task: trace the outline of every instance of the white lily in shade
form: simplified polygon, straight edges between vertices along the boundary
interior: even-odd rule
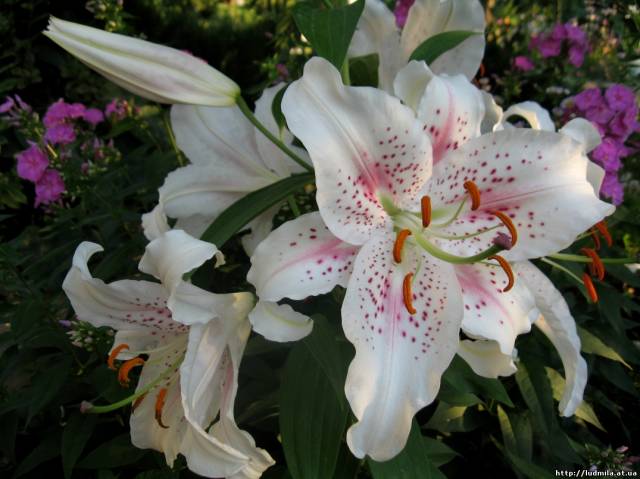
[[[143,217],[143,226],[148,237],[168,229],[165,216],[177,219],[176,227],[183,228],[194,236],[200,236],[219,214],[236,201],[250,193],[303,170],[251,124],[238,107],[218,108],[188,105],[174,105],[171,110],[171,123],[178,147],[182,150],[190,161],[189,165],[176,169],[168,175],[159,191],[159,204],[153,211]],[[292,133],[278,127],[271,111],[273,99],[283,85],[266,88],[256,105],[255,116],[267,129],[289,146],[293,139]],[[279,204],[259,216],[249,225],[251,233],[242,237],[242,242],[249,255],[255,247],[271,230],[273,217],[280,208]],[[301,149],[291,146],[301,157],[306,155]]]
[[[44,34],[64,49],[93,69],[121,87],[145,98],[163,103],[179,103],[215,106],[229,106],[235,104],[240,94],[240,88],[235,82],[197,57],[172,48],[131,37],[113,33],[56,18],[50,17],[49,25]]]
[[[414,414],[436,398],[441,376],[458,349],[460,328],[475,332],[474,336],[495,341],[503,354],[511,354],[516,335],[529,330],[535,310],[533,294],[516,282],[508,262],[538,257],[563,249],[580,233],[613,211],[613,207],[599,200],[586,179],[587,160],[580,145],[564,134],[518,129],[480,135],[484,104],[478,92],[464,77],[436,77],[423,65],[409,64],[396,81],[405,104],[381,90],[344,86],[336,69],[318,57],[308,62],[302,78],[291,85],[284,96],[282,110],[293,133],[306,147],[315,167],[319,213],[304,215],[279,227],[256,248],[248,277],[262,300],[276,302],[284,298],[299,299],[346,284],[347,290],[341,313],[345,336],[355,345],[356,355],[348,370],[345,393],[358,422],[348,430],[347,441],[355,456],[387,461],[404,448]]]
[[[394,15],[381,0],[366,0],[364,9],[348,51],[348,57],[354,57],[377,53],[379,62],[378,71],[379,86],[389,92],[393,91],[393,81],[398,71],[406,65],[413,50],[430,37],[443,32],[458,30],[478,32],[457,46],[438,57],[430,66],[435,73],[462,74],[470,79],[474,77],[482,61],[485,46],[484,33],[485,23],[483,7],[478,0],[416,0],[410,9],[405,26],[402,30],[398,29]]]
[[[77,249],[63,287],[79,319],[97,326],[109,326],[116,330],[114,344],[108,360],[109,366],[115,369],[115,361],[125,361],[119,366],[118,377],[122,385],[128,385],[130,372],[133,368],[142,367],[135,394],[124,403],[133,402],[130,424],[132,442],[136,447],[154,449],[164,453],[168,466],[172,465],[178,454],[184,455],[190,470],[206,477],[225,477],[241,479],[257,478],[274,462],[265,451],[256,447],[250,435],[239,429],[235,422],[233,409],[238,383],[238,371],[241,358],[250,330],[247,315],[254,303],[250,293],[216,294],[210,293],[182,280],[182,276],[218,253],[214,245],[194,239],[181,230],[172,230],[150,242],[140,263],[140,270],[161,279],[161,283],[128,280],[106,283],[92,276],[88,268],[89,258],[103,249],[95,243],[83,242]],[[88,405],[88,412],[113,409],[113,407]]]

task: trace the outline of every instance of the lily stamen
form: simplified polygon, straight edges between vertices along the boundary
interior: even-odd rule
[[[407,237],[412,234],[409,229],[403,229],[397,233],[396,239],[394,243],[393,252],[393,258],[396,263],[401,263],[402,257],[402,253],[403,247]]]
[[[430,196],[426,195],[421,198],[421,208],[422,224],[425,229],[430,225],[432,216],[431,203]]]
[[[118,369],[116,368],[114,363],[117,357],[121,351],[125,349],[129,349],[129,345],[123,343],[113,348],[108,357],[107,362],[108,368],[114,370]]]
[[[490,260],[496,260],[502,268],[507,276],[508,280],[508,284],[501,292],[507,292],[513,288],[515,280],[513,271],[511,267],[507,261],[502,257],[498,255],[494,255],[488,258]]]
[[[594,303],[598,301],[598,297],[597,292],[593,283],[588,273],[584,272],[582,278],[583,282],[587,292],[590,298]]]
[[[403,298],[404,304],[409,314],[414,315],[418,311],[413,307],[412,303],[412,299],[413,295],[412,294],[411,285],[413,273],[409,273],[404,277],[403,284]]]
[[[598,230],[594,227],[592,227],[589,232],[594,243],[594,246],[595,250],[599,250],[601,246],[600,238],[599,237]]]
[[[604,265],[602,261],[596,252],[596,251],[590,248],[582,248],[580,251],[591,259],[591,263],[589,263],[589,270],[591,275],[598,278],[599,280],[603,280],[605,275],[605,270]]]
[[[473,181],[469,180],[464,182],[463,186],[469,195],[472,202],[471,207],[472,212],[476,210],[480,207],[480,192],[476,184]]]
[[[161,428],[168,429],[168,427],[162,421],[162,411],[165,403],[165,399],[167,392],[167,388],[161,388],[158,393],[156,398],[155,409],[155,418],[157,422]]]
[[[136,399],[133,403],[132,406],[132,412],[134,412],[139,406],[145,398],[146,397],[146,393]]]
[[[122,365],[118,371],[118,380],[122,386],[129,386],[130,380],[128,376],[130,371],[135,367],[144,365],[145,361],[141,357],[137,357],[127,361]]]
[[[509,216],[504,213],[500,211],[492,211],[491,214],[495,215],[502,223],[506,227],[509,232],[511,236],[511,247],[515,246],[518,238],[517,230],[515,226]]]
[[[600,233],[604,237],[607,244],[610,248],[613,244],[613,242],[612,237],[610,233],[604,220],[595,224],[594,226]]]

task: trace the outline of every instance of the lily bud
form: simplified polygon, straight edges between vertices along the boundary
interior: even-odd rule
[[[163,103],[180,103],[211,106],[229,106],[235,104],[240,92],[239,86],[232,80],[210,66],[204,61],[185,52],[139,39],[112,33],[51,17],[45,35],[67,51],[114,83],[144,98]]]

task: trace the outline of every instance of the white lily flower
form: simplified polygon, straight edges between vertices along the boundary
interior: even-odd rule
[[[158,232],[167,230],[166,216],[178,219],[177,227],[183,228],[194,236],[199,236],[218,215],[233,203],[249,193],[301,171],[301,167],[289,158],[250,123],[237,106],[225,109],[188,105],[174,105],[171,110],[171,122],[178,146],[188,158],[191,164],[177,169],[169,174],[159,192],[159,205],[151,212],[143,216],[144,233],[149,239]],[[270,110],[274,97],[283,85],[266,88],[256,105],[255,117],[270,131],[288,145],[294,137],[285,129],[280,131]],[[244,236],[242,241],[249,255],[253,249],[272,229],[272,219],[282,205],[277,205],[252,221],[250,234]],[[304,152],[298,148],[290,147],[304,157]]]
[[[109,326],[117,331],[108,364],[113,367],[114,360],[123,360],[118,375],[122,385],[128,385],[130,369],[142,366],[130,421],[132,442],[136,447],[154,449],[164,453],[168,466],[172,465],[178,454],[184,455],[191,470],[206,477],[227,477],[241,479],[257,478],[274,462],[265,451],[256,447],[253,439],[236,425],[233,414],[240,360],[250,331],[247,315],[254,302],[250,293],[216,294],[210,293],[183,281],[181,276],[217,254],[215,246],[198,240],[179,230],[172,230],[151,241],[141,261],[140,269],[157,277],[162,283],[126,280],[107,284],[91,275],[87,265],[91,256],[103,249],[95,243],[83,242],[77,249],[63,287],[79,319],[97,326]]]
[[[299,299],[328,291],[335,285],[348,285],[342,309],[343,330],[357,350],[349,369],[345,391],[358,422],[349,429],[346,439],[355,456],[387,460],[404,448],[414,414],[436,398],[441,375],[458,349],[460,327],[477,337],[495,341],[501,353],[511,356],[516,335],[528,331],[537,314],[534,295],[524,285],[512,284],[513,274],[507,261],[522,261],[565,249],[578,234],[614,211],[614,207],[599,200],[586,179],[587,160],[582,146],[564,134],[518,129],[479,135],[485,106],[480,93],[463,76],[436,76],[425,66],[412,61],[396,78],[396,91],[406,105],[381,90],[343,86],[338,72],[326,61],[315,58],[307,63],[303,77],[288,88],[281,106],[290,128],[306,147],[315,166],[319,212],[304,215],[279,227],[256,248],[248,277],[262,300],[274,302],[284,298]],[[500,371],[513,369],[508,363]]]
[[[185,52],[146,41],[50,17],[49,25],[44,34],[78,59],[114,83],[131,92],[151,100],[163,103],[181,103],[214,106],[218,107],[234,105],[241,91],[237,84],[202,60]]]
[[[378,75],[380,87],[389,92],[393,92],[393,81],[398,71],[406,65],[413,50],[430,37],[443,32],[458,30],[473,31],[479,33],[468,38],[459,45],[438,57],[429,67],[438,74],[462,74],[470,79],[474,77],[482,61],[485,46],[484,33],[485,23],[483,7],[478,0],[416,0],[409,10],[406,24],[402,30],[398,29],[394,15],[381,0],[367,0],[347,55],[353,57],[377,53],[379,60]]]

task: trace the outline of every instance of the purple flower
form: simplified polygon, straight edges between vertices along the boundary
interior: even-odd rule
[[[540,40],[537,48],[542,57],[545,58],[555,57],[560,55],[562,42],[549,36]]]
[[[622,111],[632,107],[636,104],[636,98],[634,92],[627,86],[620,84],[612,84],[605,92],[605,97],[610,107],[615,110]]]
[[[62,99],[59,100],[50,105],[43,119],[44,126],[48,128],[64,123],[68,120],[82,117],[85,113],[86,107],[79,103],[68,104]]]
[[[602,142],[592,153],[592,158],[608,172],[617,172],[622,166],[620,159],[626,152],[626,148],[620,143],[611,138],[605,138]]]
[[[550,38],[557,41],[561,41],[567,38],[567,28],[565,25],[561,24],[556,24],[550,34],[549,37]]]
[[[83,115],[83,119],[92,125],[96,125],[104,120],[104,116],[101,110],[94,108],[86,109]]]
[[[529,57],[525,56],[516,56],[514,59],[514,67],[519,70],[526,72],[531,71],[535,66],[533,62]]]
[[[613,118],[614,112],[607,107],[604,103],[602,103],[586,110],[585,115],[588,120],[592,122],[597,123],[605,127],[609,121]]]
[[[567,23],[564,26],[566,37],[572,44],[584,46],[588,46],[587,33],[578,26]]]
[[[1,104],[0,105],[0,113],[5,113],[12,109],[15,105],[15,102],[11,97],[7,96],[5,102]]]
[[[68,124],[61,123],[48,128],[45,133],[44,139],[48,142],[52,144],[68,144],[72,142],[76,139],[76,135],[74,129],[72,125]]]
[[[105,110],[105,116],[110,118],[112,117],[116,120],[121,120],[126,116],[127,112],[127,104],[126,100],[115,98],[110,103],[106,105]]]
[[[633,132],[638,131],[640,125],[637,121],[638,109],[637,105],[632,105],[632,107],[623,112],[617,112],[608,125],[610,134],[618,138],[622,141],[626,140]]]
[[[579,67],[583,64],[587,50],[583,47],[579,46],[571,46],[569,49],[569,62],[575,67]]]
[[[592,88],[584,90],[574,97],[575,104],[580,110],[585,111],[588,109],[598,106],[603,105],[603,101],[600,89],[598,88]]]
[[[30,147],[16,155],[17,163],[17,172],[19,177],[35,183],[41,178],[49,163],[47,156],[35,143],[31,143]]]
[[[416,0],[397,0],[394,10],[395,20],[396,18],[396,24],[399,28],[403,28],[406,22],[408,15],[409,10],[415,1]]]
[[[610,199],[616,206],[622,203],[624,194],[624,190],[622,185],[619,181],[616,173],[612,172],[607,172],[605,176],[600,192],[602,196]]]
[[[36,184],[36,192],[35,205],[36,207],[42,204],[48,204],[58,200],[65,190],[65,186],[63,180],[58,171],[51,169],[47,169]]]

